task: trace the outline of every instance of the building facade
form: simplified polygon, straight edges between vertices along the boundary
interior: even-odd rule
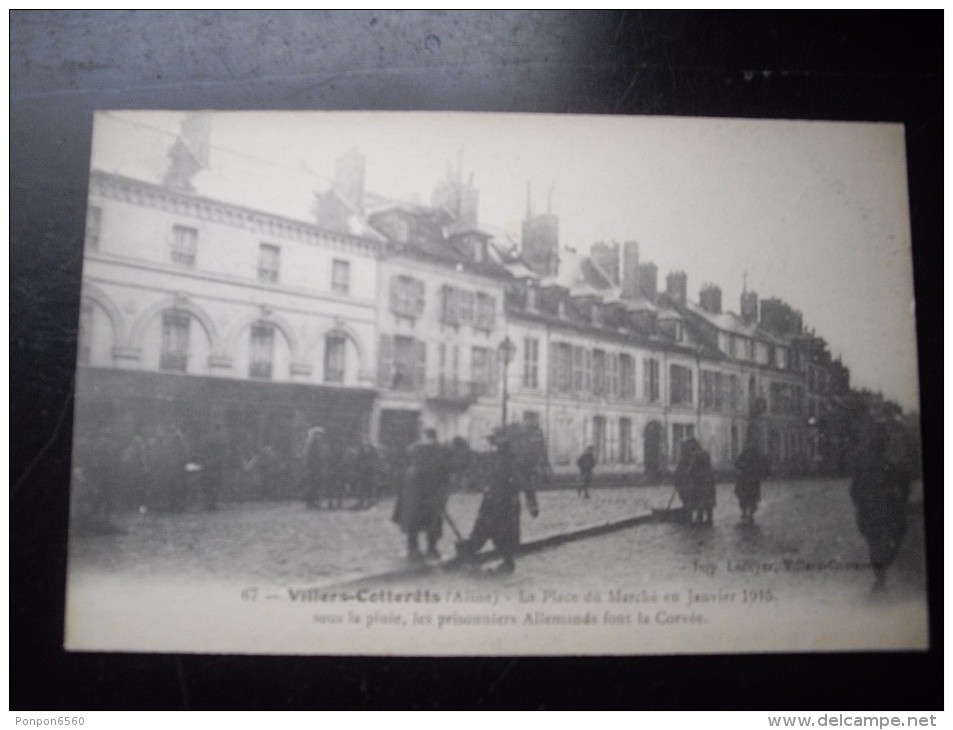
[[[76,415],[78,428],[111,428],[122,442],[136,435],[148,436],[159,425],[181,429],[194,445],[215,424],[225,424],[232,447],[244,457],[257,453],[266,443],[288,459],[298,453],[309,425],[324,424],[334,438],[351,440],[367,433],[376,389],[377,298],[380,243],[372,238],[329,231],[317,225],[201,195],[174,179],[143,180],[94,169],[91,174],[80,320]],[[169,157],[181,154],[181,139],[176,140]]]
[[[685,272],[669,272],[662,290],[655,264],[640,261],[638,242],[597,242],[585,256],[559,241],[559,218],[549,209],[535,214],[530,200],[518,243],[480,226],[477,189],[452,168],[427,205],[390,200],[364,190],[364,159],[354,150],[340,157],[330,188],[317,194],[307,176],[272,170],[272,193],[254,206],[238,194],[242,173],[209,143],[210,124],[190,114],[151,167],[96,169],[91,174],[79,342],[77,421],[83,427],[109,427],[129,437],[166,422],[197,437],[216,423],[225,424],[234,450],[245,456],[269,445],[289,459],[299,456],[308,427],[323,425],[332,441],[352,443],[365,435],[397,458],[430,427],[444,443],[461,437],[476,451],[488,450],[487,436],[502,422],[526,421],[542,427],[554,474],[572,476],[582,450],[593,445],[599,474],[656,481],[675,470],[685,438],[696,437],[711,455],[715,469],[729,470],[748,439],[757,438],[778,472],[831,472],[843,460],[845,429],[838,424],[839,401],[849,390],[849,374],[787,304],[744,291],[739,314],[723,311],[720,288],[706,283],[692,301]]]

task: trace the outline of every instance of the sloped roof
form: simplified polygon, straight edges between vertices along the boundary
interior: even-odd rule
[[[640,295],[633,298],[622,298],[621,294],[617,300],[624,304],[629,311],[641,311],[658,312],[659,308],[656,304],[645,297]]]
[[[320,179],[305,168],[294,168],[269,162],[241,152],[213,146],[209,148],[208,165],[191,177],[192,191],[195,195],[315,225],[314,206]],[[96,116],[93,139],[92,165],[95,169],[162,186],[170,166],[169,153],[178,138],[178,117],[173,128],[164,129],[154,125],[162,123],[161,117],[150,117],[148,124],[138,121],[135,115],[121,116],[111,113],[101,113]],[[355,235],[365,235],[369,232],[358,222],[349,223],[349,232]]]
[[[107,112],[99,112],[95,118],[92,143],[91,166],[95,169],[154,184],[161,185],[169,164],[168,153],[176,140],[178,125],[168,130],[134,122]]]
[[[747,322],[739,315],[733,312],[724,312],[717,314],[710,313],[695,302],[687,302],[686,309],[691,313],[705,320],[720,330],[730,333],[763,340],[780,345],[789,345],[790,341],[760,327],[756,322]]]
[[[530,279],[539,280],[540,278],[536,273],[523,262],[520,259],[513,262],[503,264],[509,272],[512,277],[519,279]]]

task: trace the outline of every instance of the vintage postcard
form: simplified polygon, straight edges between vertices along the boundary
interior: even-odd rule
[[[297,654],[432,655],[656,654],[925,649],[929,644],[919,448],[919,401],[903,127],[899,125],[749,120],[435,113],[317,113],[101,111],[94,122],[78,343],[65,643],[68,650]]]

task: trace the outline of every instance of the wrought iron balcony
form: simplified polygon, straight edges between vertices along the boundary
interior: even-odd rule
[[[466,381],[449,378],[434,378],[427,381],[426,396],[428,400],[454,407],[465,408],[474,402],[478,397],[488,394],[490,389],[487,383],[481,382]]]

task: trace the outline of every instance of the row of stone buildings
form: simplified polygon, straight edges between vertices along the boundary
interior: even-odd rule
[[[99,114],[90,181],[76,389],[78,428],[105,427],[129,436],[168,421],[195,435],[219,421],[245,453],[268,443],[289,457],[299,449],[308,425],[323,425],[333,441],[349,442],[365,436],[396,454],[432,426],[445,442],[460,436],[478,451],[487,448],[486,436],[504,420],[532,421],[543,427],[555,473],[572,473],[578,453],[592,443],[602,473],[658,475],[672,469],[684,438],[697,436],[720,468],[728,468],[748,438],[756,432],[778,469],[819,472],[832,468],[838,437],[827,425],[849,385],[848,372],[786,303],[743,292],[738,315],[724,309],[719,287],[707,283],[693,302],[684,272],[669,273],[662,289],[655,264],[641,261],[637,243],[595,243],[586,256],[560,243],[558,217],[551,209],[536,213],[529,199],[520,241],[494,231],[478,219],[478,191],[459,169],[450,169],[427,204],[388,200],[364,189],[364,159],[355,151],[338,158],[334,183],[318,192],[308,173],[265,164],[214,146],[214,116],[188,115],[177,135],[165,135],[115,115]],[[133,138],[125,147],[111,140]]]

